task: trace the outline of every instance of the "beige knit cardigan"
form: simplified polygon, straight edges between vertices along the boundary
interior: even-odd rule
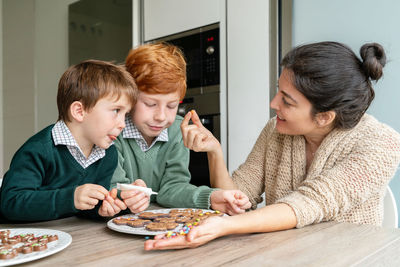
[[[298,228],[311,224],[326,221],[347,222],[365,224],[381,225],[383,217],[383,199],[387,185],[397,169],[400,159],[400,135],[390,127],[379,122],[371,116],[366,114],[358,124],[352,130],[341,130],[335,129],[322,141],[307,172],[306,163],[305,140],[303,136],[293,136],[281,134],[275,130],[276,118],[271,119],[263,129],[245,163],[240,166],[233,174],[233,180],[240,190],[248,195],[254,207],[262,200],[261,195],[265,190],[266,204],[281,203],[286,203],[292,208],[296,215]]]

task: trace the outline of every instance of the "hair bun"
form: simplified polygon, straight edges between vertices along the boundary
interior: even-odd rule
[[[377,81],[382,77],[383,73],[383,68],[386,63],[386,56],[385,52],[383,48],[380,44],[376,43],[367,43],[362,46],[360,50],[360,54],[363,61],[362,67],[367,76],[373,80]]]

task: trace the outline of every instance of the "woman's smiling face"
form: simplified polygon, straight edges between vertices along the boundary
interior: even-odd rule
[[[318,125],[316,121],[312,116],[312,105],[308,99],[299,91],[297,90],[292,81],[293,73],[287,69],[283,69],[282,73],[279,79],[278,92],[272,100],[270,104],[271,108],[275,110],[277,115],[277,119],[276,128],[279,133],[291,135],[306,135],[311,134],[318,129]]]

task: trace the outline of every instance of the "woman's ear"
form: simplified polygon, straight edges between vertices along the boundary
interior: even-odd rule
[[[322,112],[317,114],[316,117],[317,122],[319,127],[325,127],[332,124],[334,121],[336,117],[336,113],[333,111],[328,111],[326,112]]]
[[[74,101],[70,106],[70,114],[72,119],[79,122],[82,122],[85,114],[85,112],[83,104],[79,101]]]

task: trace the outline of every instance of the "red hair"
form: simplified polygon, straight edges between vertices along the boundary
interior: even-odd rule
[[[142,45],[130,51],[126,59],[125,63],[127,71],[131,74],[135,81],[139,90],[140,91],[151,94],[167,94],[179,91],[180,99],[181,101],[184,97],[186,92],[186,62],[182,52],[179,48],[173,45],[165,43],[158,43],[156,44],[148,44]]]

